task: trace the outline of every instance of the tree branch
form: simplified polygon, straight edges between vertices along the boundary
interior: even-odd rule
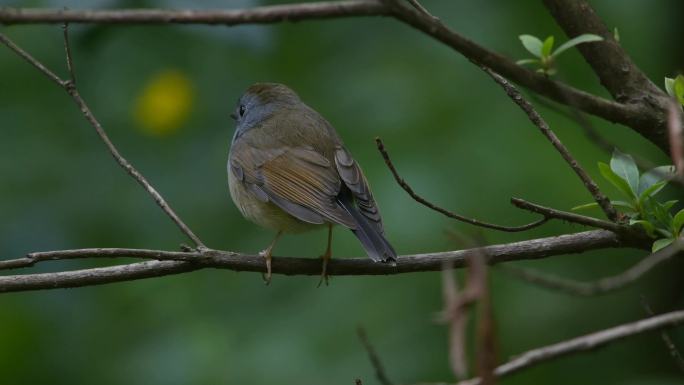
[[[668,260],[679,253],[682,249],[683,241],[679,240],[672,244],[654,253],[647,256],[636,264],[625,271],[617,275],[603,278],[594,282],[580,282],[560,277],[553,276],[537,272],[532,270],[509,265],[501,266],[505,271],[513,274],[524,280],[544,287],[549,289],[556,290],[572,295],[587,296],[592,296],[604,294],[624,287],[635,282],[659,264]]]
[[[544,120],[529,102],[525,100],[518,90],[504,78],[486,67],[481,67],[495,82],[501,86],[514,103],[520,107],[534,125],[539,128],[542,133],[551,143],[581,180],[594,199],[611,221],[616,222],[619,218],[616,210],[612,205],[609,200],[600,190],[597,185],[586,172],[559,139]]]
[[[613,342],[644,333],[674,327],[684,322],[684,310],[679,310],[644,319],[572,339],[551,345],[527,351],[495,369],[495,375],[501,377],[538,364],[547,361],[566,355],[593,350]],[[482,383],[478,377],[460,382],[456,385],[478,385]]]
[[[449,29],[438,18],[393,0],[352,0],[347,1],[324,2],[267,6],[243,10],[167,10],[145,9],[97,10],[21,9],[9,8],[0,8],[0,24],[58,23],[141,24],[167,24],[172,23],[191,24],[213,24],[230,25],[271,23],[317,19],[369,16],[391,16],[423,32],[457,51],[472,61],[491,68],[521,85],[563,104],[570,104],[586,112],[635,129],[663,150],[667,152],[666,123],[662,114],[643,105],[618,103],[590,94],[549,78],[516,64],[511,60],[481,46]]]
[[[603,37],[604,41],[593,44],[580,44],[577,48],[599,78],[602,85],[609,91],[616,101],[639,108],[650,110],[649,117],[651,124],[636,124],[631,126],[641,134],[667,152],[668,148],[667,137],[667,95],[654,84],[650,80],[631,59],[616,40],[600,18],[586,0],[544,0],[544,4],[557,22],[569,38],[585,33],[592,33]]]
[[[36,68],[54,82],[65,90],[71,97],[88,122],[95,130],[110,152],[118,164],[147,191],[161,209],[168,215],[184,234],[194,242],[197,247],[206,248],[204,244],[178,216],[165,200],[137,169],[121,155],[110,139],[101,125],[77,90],[75,81],[76,79],[73,70],[73,63],[68,38],[68,28],[66,24],[64,27],[64,43],[67,65],[71,78],[70,80],[63,80],[53,72],[18,46],[8,38],[4,34],[0,33],[0,43],[4,44],[22,58]]]
[[[347,0],[322,2],[278,5],[256,7],[251,9],[226,10],[222,9],[204,10],[123,9],[113,10],[76,10],[0,8],[0,25],[48,23],[58,24],[65,23],[130,24],[196,24],[219,25],[260,24],[317,19],[368,16],[385,16],[389,15],[388,9],[378,0]]]
[[[142,258],[156,260],[116,266],[51,273],[0,276],[0,292],[10,292],[88,286],[176,274],[207,268],[216,268],[237,271],[266,272],[263,256],[211,250],[183,252],[137,249],[111,248],[90,249],[67,250],[33,253],[26,257],[1,262],[4,269],[32,266],[39,261],[84,258]],[[597,230],[484,247],[479,249],[488,257],[488,264],[494,264],[516,260],[538,259],[558,255],[577,253],[599,249],[624,247],[639,248],[648,247],[627,238],[623,239],[611,232]],[[463,268],[466,258],[474,250],[460,250],[444,252],[399,256],[396,266],[376,263],[366,258],[334,259],[329,262],[328,275],[384,275],[441,270],[444,262],[452,262],[455,268]],[[321,275],[321,265],[319,259],[274,257],[272,263],[272,273],[290,275]]]
[[[546,216],[534,222],[519,226],[504,226],[490,223],[466,217],[443,208],[432,203],[416,193],[413,189],[398,173],[381,139],[376,137],[376,144],[379,151],[397,183],[412,198],[419,203],[450,218],[477,226],[507,232],[519,232],[528,230],[540,226],[549,220]]]
[[[570,222],[601,229],[609,230],[618,234],[628,234],[639,237],[643,235],[641,233],[629,227],[606,221],[595,218],[558,210],[532,203],[518,198],[511,198],[511,203],[518,208],[526,210],[543,215],[547,218],[551,218],[563,220]]]

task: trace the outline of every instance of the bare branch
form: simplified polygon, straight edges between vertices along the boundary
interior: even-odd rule
[[[266,272],[265,264],[261,256],[211,250],[188,252],[176,252],[156,250],[114,248],[104,249],[87,249],[54,251],[30,254],[41,260],[54,260],[84,258],[141,258],[157,260],[117,266],[52,273],[0,276],[0,292],[10,292],[87,286],[175,274],[211,267],[236,271]],[[643,247],[626,239],[622,239],[609,231],[598,230],[484,247],[490,265],[508,261],[545,258],[555,255],[569,254],[614,247]],[[451,261],[456,268],[463,268],[466,256],[473,250],[459,250],[446,252],[408,255],[399,257],[396,266],[374,262],[366,258],[344,259],[337,258],[330,261],[328,267],[328,275],[384,275],[441,270],[444,263]],[[320,260],[313,258],[292,258],[274,257],[272,263],[272,273],[290,275],[320,275]],[[4,269],[30,266],[36,263],[29,257],[2,261]]]
[[[604,278],[594,282],[580,282],[564,278],[543,274],[532,270],[509,265],[502,265],[501,268],[505,271],[513,274],[526,281],[551,289],[560,291],[568,294],[584,296],[592,296],[604,294],[624,287],[636,281],[661,263],[670,259],[681,251],[684,243],[681,239],[672,244],[654,253],[649,255],[627,270],[617,275]]]
[[[516,207],[543,215],[548,218],[553,218],[596,228],[608,230],[620,234],[630,234],[636,236],[642,236],[641,233],[629,227],[595,218],[558,210],[536,204],[517,198],[511,198],[511,203]]]
[[[163,211],[173,220],[183,233],[189,237],[199,248],[207,248],[203,243],[177,215],[164,199],[139,171],[132,166],[119,152],[112,142],[79,93],[75,84],[75,77],[73,73],[73,63],[69,46],[68,35],[68,28],[65,24],[64,29],[64,42],[66,55],[67,65],[71,74],[71,80],[67,81],[63,80],[1,33],[0,34],[0,41],[25,60],[31,64],[53,81],[62,87],[72,98],[85,118],[96,131],[98,135],[104,143],[118,164],[148,192]]]
[[[661,97],[665,94],[648,79],[614,38],[612,32],[606,26],[591,6],[586,0],[543,0],[544,4],[568,37],[573,37],[586,33],[596,34],[604,38],[603,41],[590,44],[583,44],[576,46],[587,62],[598,76],[602,84],[613,96],[617,101],[625,103],[642,103],[644,95],[653,94]]]
[[[383,385],[394,385],[387,376],[383,365],[376,351],[368,338],[366,333],[363,327],[359,326],[357,329],[357,334],[362,344],[367,352],[372,365],[375,370],[378,381]]]
[[[428,16],[434,19],[438,19],[430,13],[418,0],[408,0],[409,3],[416,9],[427,16]]]
[[[661,337],[668,351],[679,369],[684,373],[684,359],[669,335],[666,331],[661,331]],[[641,297],[642,306],[649,317],[651,317],[655,315],[652,309],[644,296]]]
[[[531,350],[521,354],[504,364],[499,366],[495,371],[496,376],[501,377],[539,364],[563,356],[593,350],[610,343],[647,332],[659,330],[676,326],[684,322],[684,310],[679,310],[644,319],[586,335],[551,345]],[[456,385],[481,385],[480,378],[475,378],[460,382]]]
[[[618,220],[618,213],[612,205],[609,200],[600,190],[596,184],[562,143],[544,120],[529,102],[525,100],[518,90],[504,78],[486,67],[481,67],[485,72],[491,76],[493,80],[503,88],[507,94],[513,101],[517,105],[524,111],[532,123],[539,128],[542,133],[551,143],[578,176],[609,219],[615,222]]]
[[[665,136],[665,120],[660,113],[653,111],[646,106],[634,104],[626,105],[598,97],[553,80],[518,65],[508,58],[487,49],[454,32],[434,17],[421,11],[401,4],[396,0],[353,0],[348,1],[324,2],[267,6],[243,10],[167,10],[145,9],[97,10],[17,9],[0,7],[0,24],[39,23],[65,23],[136,24],[156,24],[183,23],[228,25],[270,23],[315,19],[372,16],[392,16],[432,37],[457,51],[472,61],[485,65],[508,77],[521,85],[561,103],[573,105],[582,110],[613,122],[621,123],[638,131],[666,152],[668,140]]]
[[[477,226],[507,232],[518,232],[528,230],[541,225],[545,223],[549,218],[545,217],[529,224],[518,226],[503,226],[465,217],[438,206],[430,202],[421,196],[414,192],[412,188],[399,174],[390,158],[382,140],[376,136],[376,145],[386,164],[392,173],[397,184],[409,194],[414,200],[423,205],[448,217]]]
[[[86,10],[26,9],[0,8],[0,24],[58,23],[139,24],[167,24],[171,23],[220,25],[257,24],[274,23],[288,21],[365,16],[379,16],[388,15],[387,9],[381,2],[373,0],[349,0],[347,1],[336,1],[266,6],[243,10],[226,10],[222,9],[206,10],[172,10],[150,9]]]

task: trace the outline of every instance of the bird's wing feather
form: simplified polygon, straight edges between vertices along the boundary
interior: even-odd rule
[[[231,164],[231,168],[235,168],[233,164],[248,164],[254,167],[241,167],[243,176],[242,181],[260,199],[264,197],[298,219],[311,223],[322,223],[327,220],[354,229],[356,225],[354,219],[343,209],[339,205],[336,200],[341,184],[337,171],[328,159],[310,147],[287,147],[278,149],[261,149],[253,148],[240,152],[240,159],[235,159]]]
[[[342,180],[351,191],[355,199],[356,204],[361,214],[382,234],[384,233],[382,222],[379,210],[376,204],[363,172],[357,162],[353,159],[351,155],[343,146],[340,145],[335,148],[335,154],[334,158],[337,170]]]

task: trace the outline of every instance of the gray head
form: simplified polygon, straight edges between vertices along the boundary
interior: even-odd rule
[[[297,105],[301,102],[299,96],[292,90],[283,84],[275,83],[255,83],[249,87],[239,99],[235,111],[230,115],[236,122],[236,129],[232,140],[233,142],[246,131],[257,125],[270,117],[276,110]]]

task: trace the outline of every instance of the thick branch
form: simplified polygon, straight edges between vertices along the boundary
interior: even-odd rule
[[[266,272],[263,257],[211,250],[199,252],[178,252],[132,249],[81,249],[34,253],[30,255],[41,260],[85,258],[112,258],[125,257],[154,259],[158,260],[117,266],[52,273],[0,276],[0,292],[9,292],[86,286],[183,273],[209,267],[241,271]],[[629,239],[622,239],[611,232],[599,230],[484,247],[479,251],[487,255],[489,265],[509,261],[546,258],[550,256],[577,253],[604,248],[625,247],[642,248],[646,245],[635,244]],[[444,262],[452,262],[455,268],[463,268],[466,258],[473,250],[454,251],[411,255],[399,257],[396,266],[374,262],[366,258],[344,259],[332,259],[327,267],[329,275],[384,275],[441,270]],[[274,257],[272,263],[272,273],[290,275],[321,275],[321,262],[314,258],[292,258]],[[36,263],[31,256],[14,260],[4,261],[5,268],[13,268],[31,266]]]
[[[599,78],[601,83],[617,101],[636,108],[649,109],[648,113],[651,124],[640,123],[631,125],[642,135],[656,144],[664,151],[668,150],[666,120],[667,98],[663,91],[650,81],[647,77],[631,59],[616,40],[606,26],[586,0],[544,0],[545,5],[551,14],[569,37],[573,37],[585,33],[592,33],[603,37],[604,41],[593,44],[580,44],[578,48],[580,52]]]
[[[523,86],[560,103],[569,105],[612,122],[619,123],[632,128],[665,151],[668,149],[666,134],[666,120],[661,112],[641,104],[624,104],[608,100],[590,94],[549,78],[543,75],[518,65],[507,57],[491,51],[460,35],[446,26],[437,19],[432,18],[412,8],[403,5],[396,1],[391,1],[392,11],[395,17],[452,48],[477,64],[485,66]]]
[[[381,16],[389,14],[386,7],[378,1],[372,0],[350,0],[346,1],[322,2],[265,6],[242,10],[225,10],[221,9],[207,10],[176,10],[142,9],[94,10],[25,9],[4,8],[0,10],[0,24],[52,23],[57,24],[65,23],[132,24],[166,24],[170,23],[189,24],[227,25],[277,23],[277,22],[302,20],[365,16]]]
[[[648,139],[667,151],[665,120],[662,115],[642,105],[627,105],[604,99],[550,79],[533,71],[515,64],[512,60],[485,48],[454,32],[443,24],[437,18],[396,1],[354,0],[346,1],[293,4],[259,7],[243,10],[208,10],[204,11],[141,9],[104,10],[15,9],[11,8],[0,9],[0,24],[41,23],[64,23],[158,24],[177,23],[216,24],[228,25],[270,23],[316,19],[368,16],[392,16],[438,40],[473,61],[491,68],[521,85],[561,103],[572,105],[582,110],[610,121],[620,123],[639,131]]]

